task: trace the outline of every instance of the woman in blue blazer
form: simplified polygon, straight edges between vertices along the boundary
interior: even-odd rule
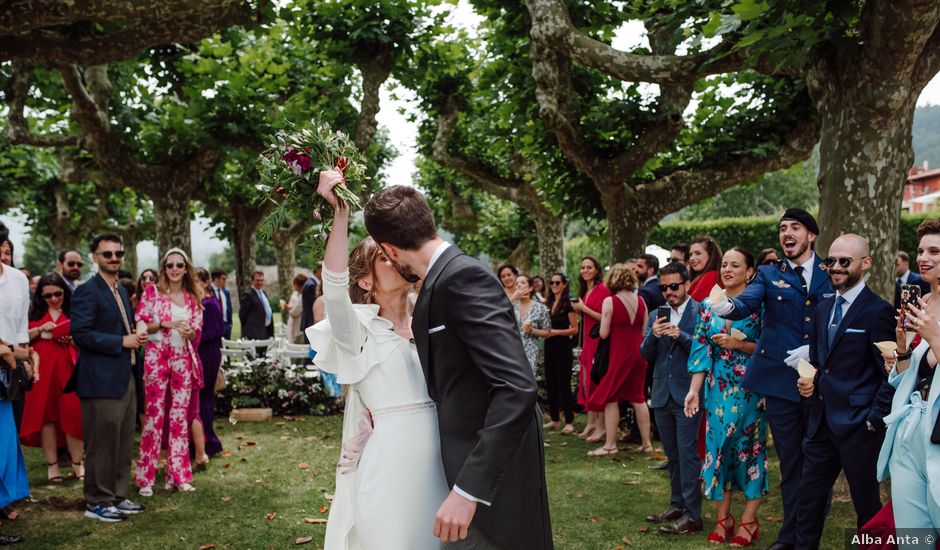
[[[931,285],[930,297],[920,301],[921,308],[912,307],[905,313],[909,323],[920,335],[923,341],[911,352],[906,349],[904,336],[899,334],[898,357],[889,375],[889,383],[896,388],[890,415],[884,418],[887,430],[878,463],[879,480],[891,478],[892,504],[896,529],[915,528],[933,530],[935,535],[940,534],[940,425],[937,420],[940,413],[940,377],[937,373],[937,359],[940,355],[940,306],[940,219],[924,221],[918,228],[919,243],[917,260],[923,279]]]

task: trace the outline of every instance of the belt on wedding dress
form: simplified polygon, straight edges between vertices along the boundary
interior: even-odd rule
[[[436,403],[432,400],[405,404],[375,409],[370,411],[373,419],[396,414],[401,414],[428,410],[436,408]]]

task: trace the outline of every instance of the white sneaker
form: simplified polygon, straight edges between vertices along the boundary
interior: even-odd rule
[[[180,492],[192,492],[197,491],[195,487],[189,483],[185,483],[177,487]]]
[[[139,489],[139,494],[144,497],[152,497],[153,495],[153,491],[152,486],[144,486]]]

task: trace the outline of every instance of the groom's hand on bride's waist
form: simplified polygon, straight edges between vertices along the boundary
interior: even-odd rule
[[[443,542],[454,542],[465,539],[468,534],[468,529],[476,510],[477,503],[463,496],[452,490],[439,509],[436,515],[433,534]]]

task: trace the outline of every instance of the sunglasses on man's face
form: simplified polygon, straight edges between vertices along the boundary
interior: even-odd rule
[[[43,293],[42,296],[43,298],[48,300],[49,299],[60,298],[64,296],[64,292],[62,291],[55,291],[53,292],[47,293]]]
[[[823,260],[824,265],[828,268],[833,268],[837,262],[844,269],[848,268],[853,262],[857,258],[846,257],[842,257],[838,258],[830,256]]]
[[[174,268],[179,269],[184,269],[186,266],[186,264],[182,262],[177,262],[175,263],[171,262],[167,262],[165,265],[166,269],[170,269]]]
[[[124,250],[113,251],[107,250],[109,251],[104,251],[96,254],[100,255],[106,259],[111,259],[113,256],[119,259],[123,258],[125,254]]]
[[[676,257],[670,257],[668,261],[669,263],[680,262],[678,263],[683,263],[685,259]]]
[[[83,262],[79,261],[70,261],[65,264],[69,267],[75,267],[82,268],[83,266]]]
[[[676,291],[684,285],[681,283],[672,283],[670,284],[660,284],[658,289],[662,292],[666,292],[668,288],[668,290]]]

